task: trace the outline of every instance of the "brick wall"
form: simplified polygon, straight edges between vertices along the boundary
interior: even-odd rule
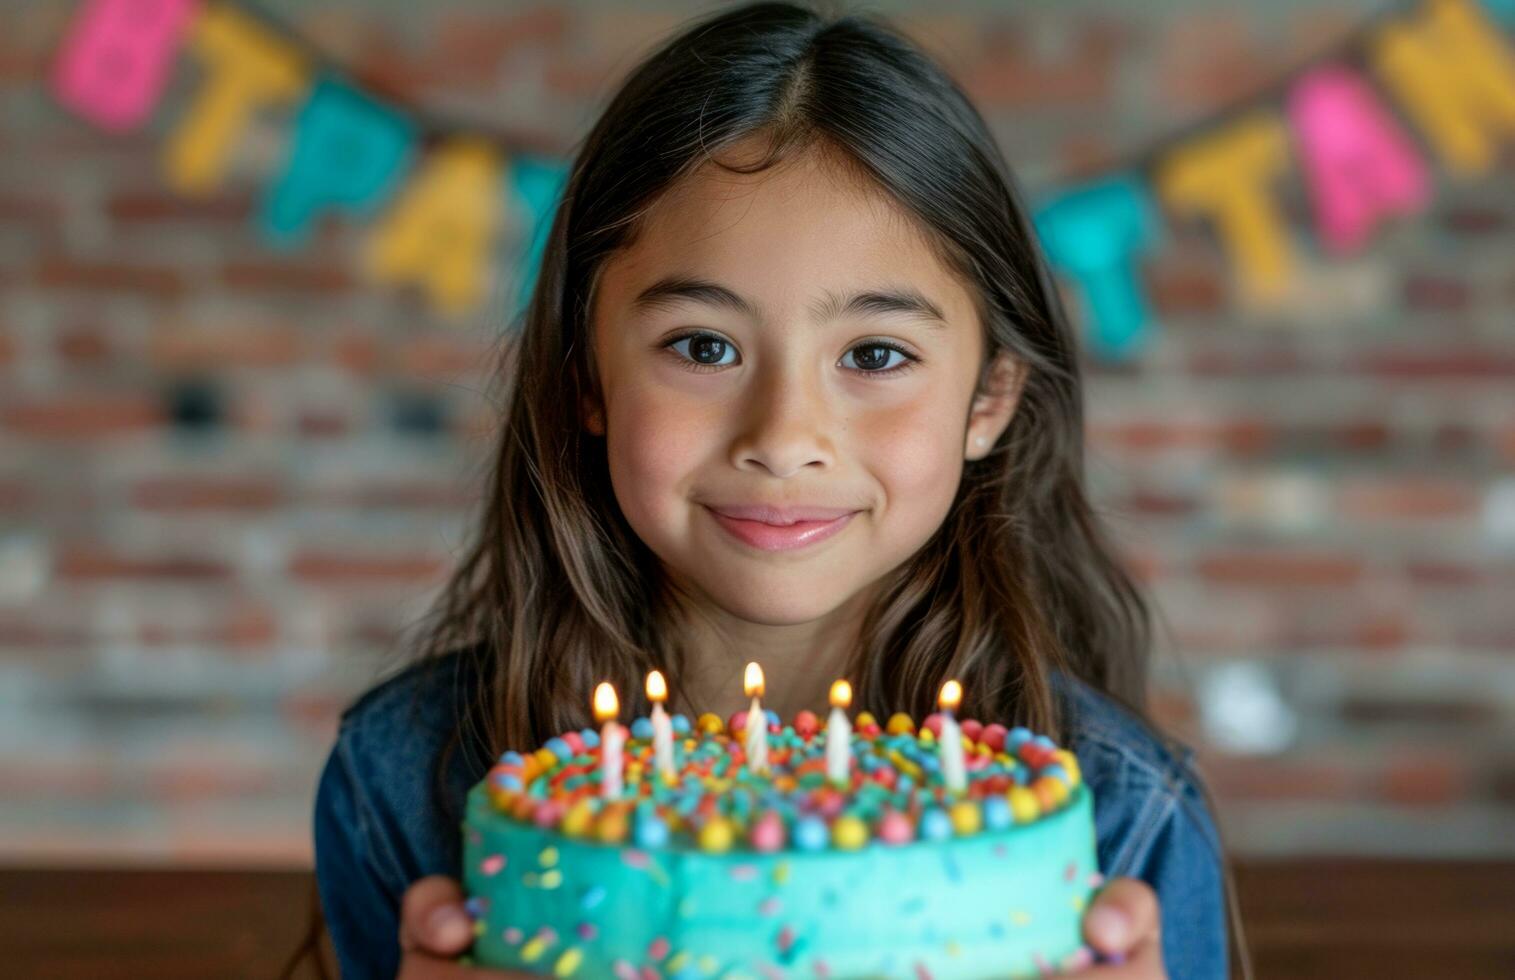
[[[185,58],[151,124],[129,137],[103,134],[56,107],[40,84],[73,3],[15,5],[0,36],[0,785],[0,860],[120,858],[204,862],[305,862],[312,786],[341,704],[399,656],[396,633],[424,609],[460,542],[491,415],[484,370],[498,330],[500,303],[457,321],[437,319],[416,296],[366,284],[354,258],[365,228],[332,223],[305,249],[279,253],[259,239],[250,215],[286,127],[275,117],[244,141],[228,189],[198,201],[165,189],[157,155],[198,80]],[[1457,184],[1440,174],[1433,210],[1390,229],[1359,259],[1307,261],[1307,283],[1290,306],[1252,313],[1235,301],[1228,261],[1205,232],[1174,226],[1143,272],[1162,323],[1151,349],[1130,367],[1090,366],[1091,473],[1098,503],[1159,603],[1165,624],[1155,686],[1161,716],[1199,745],[1236,850],[1275,852],[1515,853],[1515,662],[1515,330],[1515,153],[1493,176]],[[1275,79],[1382,4],[1065,3],[888,5],[967,82],[1030,190],[1050,190],[1076,168],[1128,154]],[[580,136],[612,83],[654,38],[703,6],[687,3],[278,2],[264,4],[365,77],[434,110],[559,148]],[[507,260],[491,290],[506,296],[515,266]]]

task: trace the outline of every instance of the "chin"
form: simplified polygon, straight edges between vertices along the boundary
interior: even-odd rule
[[[707,584],[705,589],[711,600],[731,615],[747,622],[769,626],[797,625],[816,621],[830,614],[846,602],[850,595],[834,577],[828,582],[812,581],[810,577],[787,573],[782,569],[774,569],[770,574],[748,575],[728,575],[712,588]]]

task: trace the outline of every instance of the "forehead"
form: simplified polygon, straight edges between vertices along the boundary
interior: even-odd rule
[[[931,296],[951,317],[972,310],[972,302],[957,276],[942,262],[930,238],[910,213],[850,165],[826,153],[811,150],[756,173],[734,173],[709,160],[675,184],[644,213],[633,241],[612,257],[602,271],[601,294],[624,300],[631,292],[669,274],[704,276],[775,303],[810,301],[817,293],[887,284],[912,286]],[[718,158],[729,163],[746,163],[741,147]]]

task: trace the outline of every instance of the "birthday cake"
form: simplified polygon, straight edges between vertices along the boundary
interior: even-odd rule
[[[903,713],[882,726],[864,712],[827,757],[827,727],[807,711],[785,726],[768,711],[763,765],[753,765],[743,712],[728,725],[715,716],[660,716],[671,732],[655,752],[654,728],[646,716],[613,734],[609,761],[601,734],[590,728],[553,738],[533,754],[506,752],[469,794],[463,829],[464,882],[476,934],[471,962],[564,977],[667,978],[863,977],[960,978],[1041,976],[1092,962],[1081,936],[1082,913],[1099,885],[1091,797],[1073,753],[1028,730],[953,720],[964,750],[951,760],[939,740],[945,716],[934,713],[919,728]]]

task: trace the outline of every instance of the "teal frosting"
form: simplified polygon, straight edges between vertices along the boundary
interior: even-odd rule
[[[1081,950],[1081,915],[1099,882],[1090,791],[1079,784],[1061,809],[1031,823],[961,837],[891,846],[875,840],[860,850],[707,853],[687,848],[644,850],[575,838],[515,820],[493,808],[482,783],[470,792],[464,828],[464,883],[477,917],[473,961],[481,965],[595,978],[816,977],[986,978],[1035,976],[1058,967]]]

